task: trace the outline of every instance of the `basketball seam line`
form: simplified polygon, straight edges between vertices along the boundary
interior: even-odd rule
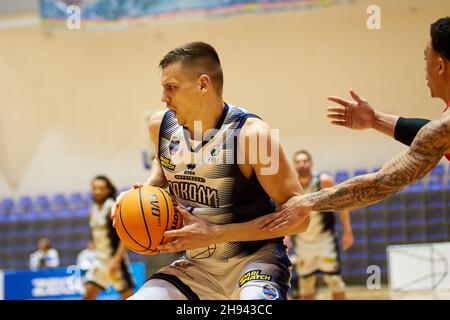
[[[139,188],[139,199],[141,212],[144,222],[144,223],[149,240],[149,244],[147,248],[149,250],[155,250],[151,249],[152,241],[150,233],[148,228],[147,221],[145,217],[145,213],[143,209],[141,193],[142,188]],[[150,209],[151,211],[151,208]]]
[[[120,202],[119,207],[119,211],[120,221],[125,231],[132,240],[138,245],[143,248],[145,249],[143,250],[135,250],[140,252],[144,252],[149,249],[147,249],[147,248],[135,240],[132,236],[128,231],[126,228],[122,218],[122,211],[121,213],[122,202]]]

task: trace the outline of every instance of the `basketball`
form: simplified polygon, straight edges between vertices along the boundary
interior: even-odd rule
[[[133,190],[126,194],[120,203],[116,217],[116,230],[119,237],[129,249],[137,253],[150,255],[158,253],[157,248],[158,245],[170,242],[171,238],[164,237],[164,232],[181,228],[182,224],[182,216],[175,210],[173,201],[167,192],[161,188],[149,186],[144,186]]]

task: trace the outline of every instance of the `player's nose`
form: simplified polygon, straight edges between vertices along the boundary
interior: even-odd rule
[[[165,103],[170,103],[170,98],[164,91],[161,96],[161,101]]]

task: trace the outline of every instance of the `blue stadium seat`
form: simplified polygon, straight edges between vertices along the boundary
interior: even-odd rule
[[[436,241],[434,242],[443,241],[447,241],[448,239],[447,232],[441,232],[439,233],[432,233],[427,236],[427,239],[430,241]]]
[[[55,212],[55,217],[59,219],[67,219],[75,215],[73,211],[69,209],[65,208],[63,209],[61,209]]]
[[[352,176],[357,176],[364,175],[368,173],[368,170],[364,169],[359,169],[354,171],[354,175]]]
[[[353,222],[353,221],[351,222],[352,228],[353,229],[355,230],[360,229],[365,229],[366,225],[367,224],[363,221],[357,221]]]
[[[405,188],[408,193],[410,193],[421,192],[425,190],[423,181],[420,180],[410,185]]]
[[[77,233],[86,234],[90,234],[90,227],[88,223],[80,225],[79,225],[75,227],[72,231],[72,232]]]
[[[407,192],[404,195],[404,199],[406,208],[409,209],[416,209],[423,208],[425,205],[425,198],[424,185],[422,181],[418,181],[407,188]]]
[[[386,253],[384,252],[374,252],[376,253],[371,253],[370,256],[371,259],[380,261],[384,261],[388,258],[386,258]]]
[[[37,212],[33,211],[29,211],[29,212],[22,213],[23,219],[23,221],[32,222],[36,221],[38,217],[39,214]]]
[[[369,231],[368,238],[368,242],[371,244],[378,244],[385,243],[387,239],[386,238],[386,233],[384,228],[380,229],[370,229]]]
[[[382,202],[386,203],[385,204],[388,211],[397,211],[402,209],[405,207],[405,203],[404,196],[402,193],[397,193],[392,195]]]
[[[380,212],[385,210],[385,203],[383,202],[379,202],[377,203],[367,207],[367,210],[370,212]],[[368,216],[374,215],[373,214],[373,213],[369,213]]]
[[[12,211],[14,207],[14,200],[11,198],[4,198],[0,203],[0,213],[8,213],[12,212]]]
[[[0,225],[4,224],[5,223],[9,220],[9,213],[3,212],[5,213],[1,212],[0,213]]]
[[[59,210],[62,209],[67,208],[68,203],[66,198],[64,194],[58,194],[54,195],[52,203],[55,210]]]
[[[392,211],[387,215],[388,225],[390,227],[400,226],[402,225],[406,222],[405,221],[402,211]]]
[[[383,220],[373,220],[368,223],[368,224],[370,228],[381,228],[385,226],[385,221]]]
[[[347,258],[350,260],[363,260],[368,258],[368,254],[367,250],[365,246],[353,246],[352,248],[347,251]]]
[[[84,201],[82,194],[80,192],[76,192],[71,194],[69,200],[71,201],[69,202],[76,203],[80,203]]]
[[[72,228],[70,225],[64,224],[65,225],[56,226],[53,231],[53,234],[58,235],[65,235],[69,236],[71,232]]]
[[[386,207],[388,211],[399,211],[403,209],[404,208],[404,204],[402,200],[397,198],[395,198],[399,200],[393,201],[387,201]]]
[[[75,209],[74,215],[79,218],[86,217],[89,215],[89,208],[87,207],[82,207],[84,208],[80,208],[76,210]]]
[[[39,210],[45,210],[49,209],[50,205],[49,198],[45,195],[39,195],[36,199],[35,203],[36,205],[36,209]]]
[[[89,202],[88,199],[84,198],[82,194],[83,193],[77,192],[70,194],[69,202],[69,206],[72,210],[76,210],[80,208],[84,208],[88,206]]]
[[[48,221],[46,220],[51,220],[54,216],[53,211],[47,209],[47,210],[42,211],[38,213],[37,218],[39,220]]]
[[[406,221],[408,226],[423,225],[424,225],[425,221],[425,210],[423,209],[410,209],[405,212]]]
[[[360,267],[358,268],[353,268],[350,270],[349,271],[349,275],[356,276],[367,276],[367,268],[365,267]]]
[[[80,250],[80,251],[85,248],[86,248],[88,239],[89,239],[89,235],[88,235],[83,239],[77,240],[73,242],[73,247],[75,248],[79,248]]]
[[[71,256],[67,255],[63,255],[60,259],[60,265],[63,266],[68,266],[73,265],[77,262],[72,260],[74,259]]]
[[[425,232],[421,231],[416,231],[418,232],[408,232],[408,234],[407,238],[408,242],[416,242],[424,241],[426,240],[426,236]]]
[[[401,231],[402,230],[398,230],[398,232],[390,232],[389,236],[388,237],[388,242],[391,243],[395,243],[402,242],[406,241],[406,237],[405,236]]]
[[[444,164],[438,164],[432,169],[430,173],[430,177],[442,177],[445,173],[445,168]]]
[[[432,179],[434,180],[429,180],[428,185],[428,191],[440,191],[445,190],[444,182],[443,179]]]
[[[22,248],[23,251],[30,253],[30,254],[36,250],[37,250],[37,242],[35,243],[25,243]]]
[[[345,171],[337,171],[335,175],[335,181],[336,183],[340,183],[348,179],[349,179],[350,175],[349,172]]]
[[[445,194],[446,202],[447,207],[450,207],[450,180],[449,178],[447,185],[447,189]]]
[[[32,198],[28,196],[24,196],[19,199],[19,204],[21,211],[26,212],[32,209],[33,203],[31,199]]]
[[[367,219],[367,225],[371,228],[383,227],[386,223],[384,217],[383,212],[373,212],[372,214],[368,214]]]
[[[367,237],[366,233],[356,232],[355,231],[357,230],[354,230],[354,244],[357,245],[357,244],[362,245],[367,243]]]

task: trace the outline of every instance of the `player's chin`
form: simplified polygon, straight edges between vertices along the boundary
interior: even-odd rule
[[[184,127],[186,125],[186,121],[184,119],[180,119],[180,118],[175,116],[179,125],[180,126]]]

